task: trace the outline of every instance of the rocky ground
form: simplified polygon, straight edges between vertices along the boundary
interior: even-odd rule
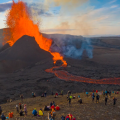
[[[51,101],[55,101],[56,105],[59,105],[60,107],[60,111],[56,111],[56,120],[61,120],[61,116],[63,115],[67,116],[66,115],[70,113],[77,119],[75,120],[119,120],[120,116],[120,98],[119,94],[113,94],[112,92],[111,98],[109,95],[108,100],[108,102],[106,106],[105,105],[104,98],[106,98],[102,95],[100,95],[100,99],[99,103],[93,102],[92,101],[91,94],[90,92],[88,97],[83,93],[76,93],[71,95],[78,97],[76,96],[80,95],[83,101],[83,104],[80,104],[79,105],[77,97],[76,99],[72,99],[71,106],[68,106],[67,95],[62,96],[58,96],[58,98],[54,98],[54,96],[47,96],[46,98],[42,98],[40,97],[24,99],[23,102],[23,104],[26,104],[27,106],[28,115],[25,117],[20,117],[18,113],[16,111],[15,106],[21,102],[21,100],[14,101],[10,103],[1,104],[1,106],[5,115],[8,116],[9,111],[14,113],[14,117],[13,120],[47,120],[48,114],[48,112],[44,111],[44,116],[40,117],[35,117],[32,115],[32,111],[35,107],[36,108],[38,112],[40,108],[42,111],[45,105],[49,105]],[[117,98],[117,103],[114,107],[113,104],[113,96]],[[30,98],[31,94],[31,92],[29,95]]]

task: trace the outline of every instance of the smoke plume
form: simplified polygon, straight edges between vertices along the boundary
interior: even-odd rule
[[[93,48],[90,41],[91,41],[90,38],[86,38],[81,36],[65,35],[60,35],[60,34],[58,35],[49,35],[49,38],[52,38],[53,42],[52,46],[51,47],[51,51],[56,52],[58,52],[65,57],[73,58],[78,59],[82,59],[83,56],[90,58],[93,58]]]

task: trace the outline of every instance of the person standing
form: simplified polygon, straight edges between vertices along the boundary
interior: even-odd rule
[[[63,90],[61,90],[61,94],[63,97]]]
[[[22,108],[22,106],[20,102],[19,105],[20,111]]]
[[[107,105],[108,96],[106,94],[105,99],[105,105]]]
[[[21,101],[23,104],[23,94],[20,95]]]
[[[117,100],[114,96],[113,99],[113,105],[115,105]]]
[[[63,114],[61,117],[61,120],[65,120],[65,116]]]
[[[46,98],[47,93],[45,90],[44,95]]]
[[[71,104],[71,98],[69,96],[68,100],[69,102],[69,107]]]
[[[111,98],[111,91],[109,89],[109,95]]]
[[[86,95],[88,98],[88,94],[90,93],[86,92]]]
[[[94,98],[95,96],[93,91],[92,96],[92,102],[94,102]]]
[[[51,112],[49,112],[48,115],[48,120],[51,120]]]
[[[99,103],[99,95],[97,93],[96,98],[96,103]]]
[[[19,108],[17,104],[16,106],[16,110],[19,114]]]
[[[27,108],[25,103],[24,108],[25,116],[27,116]]]
[[[0,116],[2,113],[2,109],[0,105]]]

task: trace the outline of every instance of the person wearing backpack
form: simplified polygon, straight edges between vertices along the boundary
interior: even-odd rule
[[[66,117],[66,120],[70,120],[69,113]]]

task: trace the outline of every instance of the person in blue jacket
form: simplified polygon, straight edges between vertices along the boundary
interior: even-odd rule
[[[6,120],[6,118],[4,114],[5,113],[2,113],[1,118],[2,120]]]
[[[88,97],[88,92],[86,92],[86,96]]]
[[[34,110],[32,112],[33,115],[36,116],[37,116],[37,112],[35,107]]]

